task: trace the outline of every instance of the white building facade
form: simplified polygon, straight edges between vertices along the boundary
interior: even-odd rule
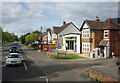
[[[80,53],[80,45],[81,47],[80,42],[80,34],[76,33],[71,33],[63,35],[63,50],[65,51],[69,51],[73,52]]]

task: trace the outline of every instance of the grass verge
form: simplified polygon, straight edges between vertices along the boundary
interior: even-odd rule
[[[8,42],[0,44],[0,46],[3,46],[11,42]]]
[[[50,55],[51,58],[56,59],[85,59],[85,57],[82,57],[75,54],[69,54],[65,55]]]

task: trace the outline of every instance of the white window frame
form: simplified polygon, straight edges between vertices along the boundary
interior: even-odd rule
[[[108,34],[108,30],[104,30],[104,39],[105,38],[108,38]],[[105,35],[107,35],[107,37],[105,37]],[[106,32],[107,32],[107,33],[106,33]]]
[[[90,52],[90,43],[82,43],[82,52]]]
[[[89,29],[86,29],[82,30],[82,38],[90,38],[90,30]]]

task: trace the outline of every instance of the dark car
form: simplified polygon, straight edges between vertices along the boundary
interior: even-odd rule
[[[19,51],[17,47],[18,46],[11,46],[9,52],[12,53],[18,53]]]
[[[12,46],[18,46],[17,42],[14,42]]]

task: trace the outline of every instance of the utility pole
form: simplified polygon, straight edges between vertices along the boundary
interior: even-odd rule
[[[42,32],[42,25],[41,27],[41,34]]]

